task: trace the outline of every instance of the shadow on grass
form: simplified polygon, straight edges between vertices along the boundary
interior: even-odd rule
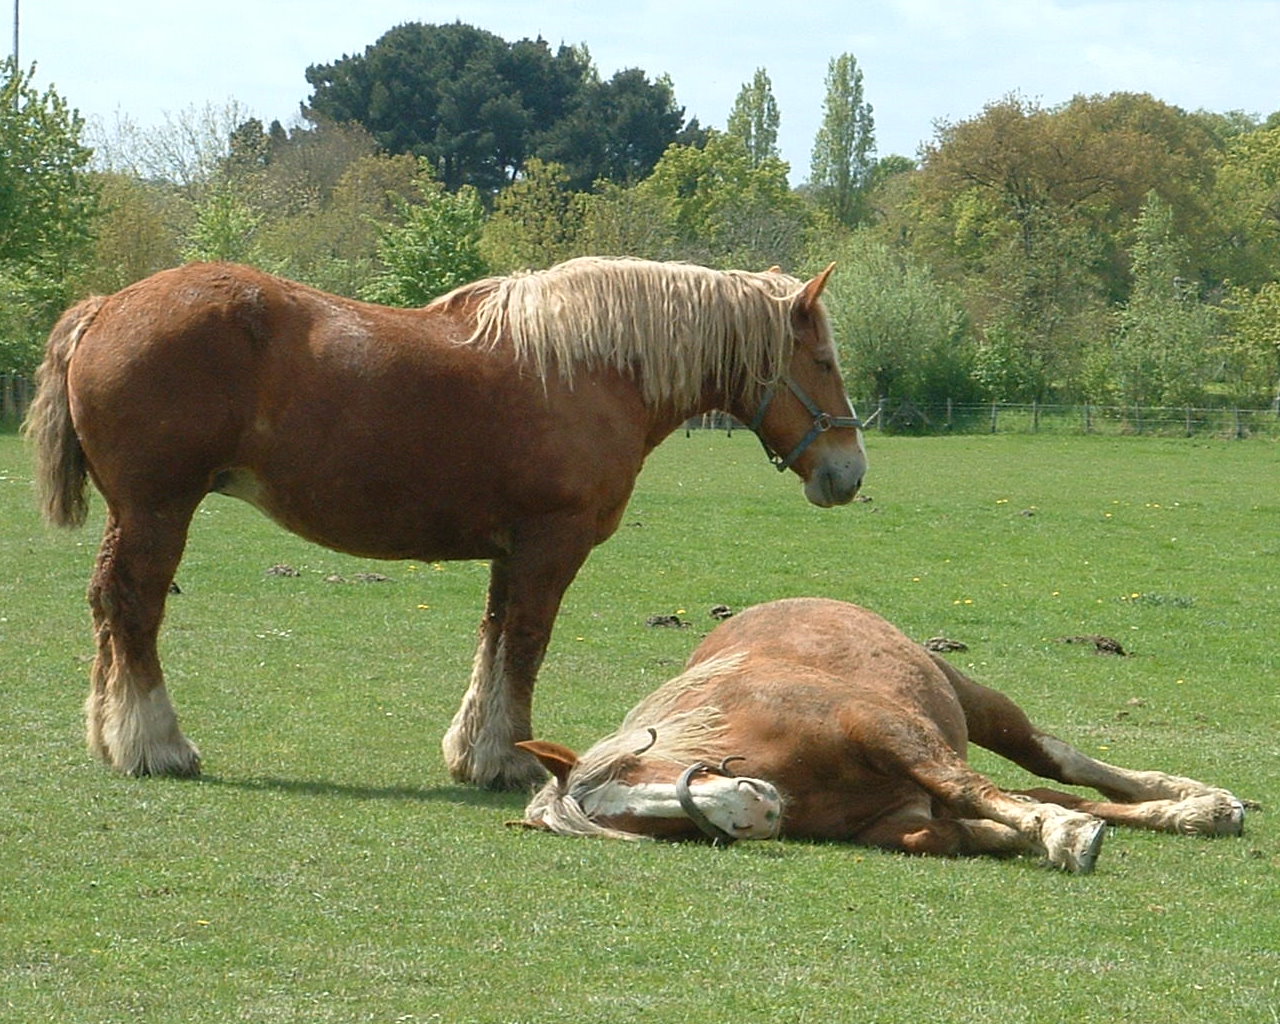
[[[395,786],[366,786],[316,779],[293,779],[270,776],[243,778],[226,778],[203,774],[192,781],[200,785],[208,785],[253,791],[271,791],[299,795],[340,797],[355,800],[389,800],[428,803],[449,803],[484,808],[524,808],[530,795],[523,791],[490,791],[462,785],[450,785],[433,787]]]

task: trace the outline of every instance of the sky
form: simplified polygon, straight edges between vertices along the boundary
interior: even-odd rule
[[[807,0],[793,5],[775,0],[470,0],[461,3],[417,0],[101,0],[17,0],[20,63],[36,66],[36,87],[53,86],[68,103],[109,131],[123,118],[142,128],[164,125],[185,114],[234,104],[267,123],[299,124],[298,107],[311,95],[304,70],[362,52],[392,27],[406,22],[471,24],[511,41],[542,36],[549,44],[586,44],[602,77],[632,66],[673,81],[677,103],[705,127],[723,128],[737,94],[760,67],[766,70],[781,112],[779,147],[796,185],[807,178],[814,139],[822,121],[828,63],[840,54],[852,53],[864,75],[864,98],[873,108],[878,155],[915,156],[940,121],[963,122],[1010,94],[1051,107],[1082,93],[1145,92],[1184,109],[1268,115],[1280,106],[1280,0]]]

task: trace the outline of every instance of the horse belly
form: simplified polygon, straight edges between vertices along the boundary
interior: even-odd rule
[[[362,557],[384,559],[457,560],[494,558],[508,547],[507,531],[498,523],[483,515],[464,516],[420,502],[371,499],[368,486],[346,487],[336,482],[328,486],[285,489],[272,485],[251,469],[239,468],[219,472],[212,487],[216,492],[247,502],[287,530],[324,547]]]

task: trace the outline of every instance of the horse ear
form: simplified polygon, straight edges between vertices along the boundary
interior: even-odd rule
[[[822,272],[807,282],[797,298],[794,307],[794,315],[812,315],[818,301],[836,264],[832,262]]]
[[[539,761],[558,781],[562,786],[566,784],[569,774],[578,761],[577,753],[562,745],[542,740],[518,741],[515,746],[534,755]]]

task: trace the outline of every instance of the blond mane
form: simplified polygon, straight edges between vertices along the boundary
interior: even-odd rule
[[[544,382],[553,371],[571,385],[577,368],[611,368],[637,377],[647,403],[691,405],[710,383],[730,394],[749,383],[775,380],[789,360],[794,338],[791,315],[794,300],[804,287],[802,281],[778,272],[717,271],[689,264],[655,262],[629,258],[582,257],[539,271],[477,281],[436,301],[441,305],[469,297],[477,298],[476,328],[467,343],[495,345],[505,338]]]
[[[682,698],[705,687],[718,677],[736,670],[746,655],[742,651],[713,658],[685,671],[642,700],[629,712],[618,730],[587,749],[572,770],[565,787],[553,778],[536,793],[525,814],[557,833],[576,836],[592,836],[636,840],[644,837],[607,828],[592,821],[583,811],[581,801],[592,790],[612,780],[637,757],[661,760],[685,767],[697,760],[715,764],[724,756],[718,747],[726,729],[723,713],[714,706],[700,706],[680,711],[674,710]]]

